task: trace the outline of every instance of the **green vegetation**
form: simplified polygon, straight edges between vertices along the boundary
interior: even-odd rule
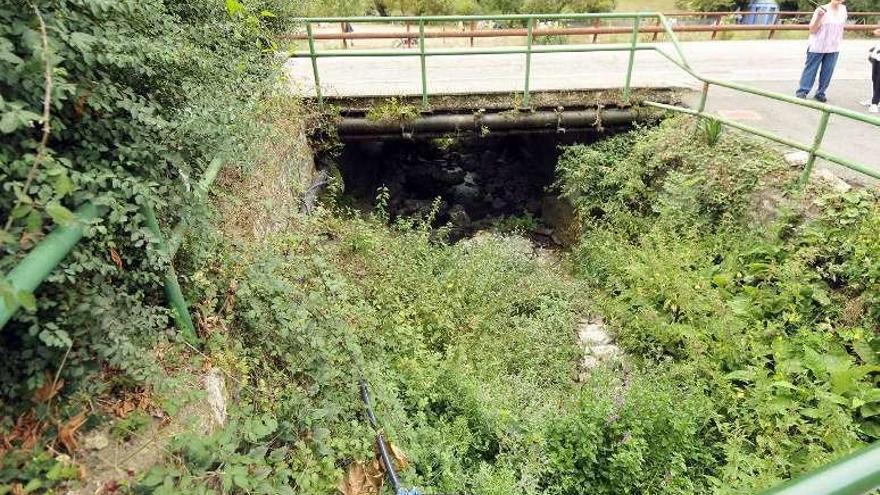
[[[878,378],[878,263],[880,255],[874,236],[880,217],[876,198],[867,192],[823,194],[785,201],[784,184],[791,182],[796,172],[783,168],[773,156],[730,134],[710,148],[673,127],[689,127],[679,118],[650,133],[616,138],[592,148],[568,148],[560,163],[562,189],[577,205],[588,227],[582,243],[574,254],[580,275],[601,289],[593,302],[616,329],[618,341],[646,369],[664,369],[679,377],[680,382],[703,392],[712,404],[702,418],[705,429],[700,432],[702,451],[717,462],[702,482],[716,492],[742,493],[819,465],[855,447],[880,437]],[[780,198],[778,218],[762,218],[756,208]]]
[[[153,469],[141,480],[140,489],[166,493],[196,493],[211,486],[252,493],[331,493],[353,463],[374,459],[372,437],[358,397],[357,380],[362,374],[372,386],[375,405],[387,436],[410,459],[402,478],[430,492],[553,494],[686,493],[750,493],[839,456],[878,436],[878,251],[871,234],[878,228],[878,203],[866,192],[831,194],[812,187],[803,198],[788,188],[798,176],[766,148],[730,132],[711,146],[694,137],[702,133],[694,120],[679,118],[594,145],[568,147],[561,158],[559,188],[579,210],[585,232],[569,263],[536,256],[523,238],[485,235],[450,246],[426,219],[404,219],[388,228],[381,193],[375,214],[364,219],[332,205],[265,240],[232,244],[217,223],[196,234],[182,269],[191,274],[201,313],[214,322],[206,335],[208,359],[235,377],[238,400],[229,425],[211,436],[183,435],[172,446],[171,462]],[[576,323],[592,313],[602,315],[629,356],[622,367],[599,367],[580,380]],[[773,196],[779,210],[760,215],[755,206]]]
[[[314,16],[351,15],[379,15],[383,16],[400,14],[409,15],[454,15],[530,13],[593,12],[602,12],[614,10],[616,0],[352,0],[320,0],[308,3],[307,13]]]
[[[332,493],[351,467],[374,460],[373,439],[357,391],[358,377],[368,379],[385,434],[409,460],[403,479],[430,492],[493,494],[745,493],[815,467],[879,437],[880,321],[880,205],[870,192],[833,193],[812,186],[802,195],[791,188],[797,175],[763,146],[682,117],[590,146],[568,147],[560,158],[558,190],[577,208],[584,235],[570,255],[536,253],[522,237],[487,234],[451,245],[427,217],[387,222],[384,190],[373,215],[354,214],[331,197],[311,216],[300,216],[289,189],[302,186],[286,175],[270,176],[264,155],[290,160],[281,138],[308,129],[321,138],[329,123],[276,96],[270,36],[302,9],[288,2],[126,1],[60,1],[0,9],[0,162],[1,270],[7,271],[86,200],[109,210],[33,299],[0,286],[0,297],[21,299],[25,307],[0,333],[0,493],[60,493],[82,476],[81,433],[104,426],[114,442],[136,439],[165,418],[183,430],[161,449],[161,462],[112,486],[117,493]],[[161,293],[162,274],[171,262],[154,251],[139,209],[153,201],[165,226],[196,217],[175,263],[205,346],[195,350],[178,341]],[[207,367],[223,370],[229,391],[228,422],[211,433],[184,420],[195,376]],[[579,321],[601,315],[628,358],[620,365],[580,370]],[[209,208],[195,204],[192,188],[212,158],[228,162]],[[536,219],[523,217],[501,221],[499,231],[529,230]],[[414,109],[397,100],[380,114],[405,119]],[[495,1],[492,12],[526,7]],[[274,228],[253,228],[266,215]]]
[[[0,8],[0,270],[6,274],[53,228],[75,221],[71,212],[89,200],[107,208],[107,213],[87,228],[87,235],[35,295],[16,293],[0,280],[0,296],[8,301],[19,299],[24,307],[0,332],[0,494],[45,491],[80,472],[78,467],[44,449],[65,452],[76,446],[77,430],[91,428],[97,421],[96,401],[157,382],[162,375],[155,348],[169,338],[170,316],[162,294],[162,274],[169,262],[152,248],[154,240],[145,228],[140,206],[152,201],[166,229],[182,219],[201,215],[204,208],[193,201],[193,188],[209,162],[219,157],[235,168],[251,160],[252,150],[266,131],[265,106],[274,87],[271,37],[294,12],[296,2],[183,0],[179,1],[137,0],[3,2]]]
[[[365,115],[368,120],[376,122],[387,121],[404,123],[412,121],[418,118],[420,114],[418,107],[401,100],[396,97],[391,97],[382,103],[371,107]]]

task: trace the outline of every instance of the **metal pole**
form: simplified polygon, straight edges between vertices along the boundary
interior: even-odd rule
[[[323,96],[321,91],[319,74],[317,62],[317,58],[315,49],[314,38],[311,22],[306,22],[306,28],[308,39],[309,51],[312,64],[314,78],[315,90],[319,105],[323,106]]]
[[[636,16],[633,23],[633,29],[631,39],[631,45],[627,70],[623,96],[625,101],[629,101],[630,95],[630,88],[632,73],[634,62],[635,50],[638,40],[638,34],[641,17]]]
[[[527,21],[527,45],[525,67],[525,74],[524,93],[522,105],[523,108],[528,108],[530,103],[530,74],[532,50],[533,38],[533,30],[534,18],[530,17]]]
[[[419,43],[421,67],[422,106],[426,108],[428,107],[427,80],[425,46],[425,31],[424,20],[419,20]]]
[[[662,13],[658,13],[657,16],[663,25],[668,38],[672,43],[679,57],[681,63],[686,69],[690,70],[690,67],[684,54],[677,37],[668,20]]]
[[[809,157],[806,166],[800,179],[801,186],[805,186],[809,179],[816,159],[816,152],[820,147],[826,131],[830,115],[828,111],[823,110],[813,144],[809,152]]]
[[[85,223],[99,216],[104,207],[99,208],[91,203],[86,203],[75,212],[76,219],[73,224],[66,226],[59,226],[55,229],[34,247],[5,277],[5,283],[16,293],[23,293],[29,297],[67,255],[82,237]],[[10,299],[0,297],[0,329],[4,326],[21,305],[19,295],[14,293]]]
[[[169,264],[164,277],[164,290],[172,310],[175,321],[185,340],[193,346],[198,345],[198,338],[189,311],[188,306],[184,298],[172,263],[169,258]],[[154,237],[157,250],[160,254],[167,255],[168,251],[167,246],[158,224],[154,210],[148,199],[142,207],[142,212],[145,218],[146,225]]]
[[[206,170],[204,175],[198,184],[194,194],[193,203],[199,203],[203,200],[223,165],[223,158],[215,157],[210,163]],[[184,232],[188,224],[187,218],[185,216],[174,228],[170,237],[167,242],[169,257],[173,259],[179,247],[184,235]]]
[[[700,100],[698,108],[698,112],[701,113],[705,110],[710,83],[706,81],[704,81]]]

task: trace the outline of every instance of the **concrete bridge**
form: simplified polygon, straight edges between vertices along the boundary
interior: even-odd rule
[[[460,94],[522,93],[524,74],[529,63],[531,91],[618,89],[624,86],[628,70],[629,50],[580,53],[533,53],[529,55],[500,53],[450,54],[425,57],[426,89],[430,95]],[[737,83],[790,96],[794,93],[806,52],[806,40],[769,40],[723,41],[680,42],[680,49],[693,71],[704,78]],[[421,62],[418,49],[409,50],[415,57],[371,56],[369,50],[346,49],[321,51],[329,56],[317,59],[322,93],[327,96],[344,97],[420,95],[422,91]],[[788,140],[808,144],[813,142],[822,115],[819,110],[712,85],[704,109],[725,119],[770,132]],[[832,114],[828,121],[822,149],[841,158],[863,164],[876,174],[880,173],[880,127]],[[858,103],[869,95],[870,74],[866,54],[876,39],[844,40],[834,79],[828,93],[829,104],[856,112],[866,112]],[[684,99],[691,107],[699,107],[701,82],[657,51],[635,51],[631,82],[632,88],[681,88],[686,92]],[[306,53],[304,58],[292,58],[285,64],[293,92],[306,96],[315,95],[313,64]],[[817,163],[831,166],[841,175],[864,181],[866,177],[820,159]],[[667,53],[676,53],[673,43],[652,43]]]

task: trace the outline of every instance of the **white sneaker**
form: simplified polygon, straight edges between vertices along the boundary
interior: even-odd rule
[[[870,99],[866,99],[859,102],[860,105],[865,106],[867,107],[871,105],[871,99],[869,98]]]
[[[880,113],[880,106],[879,108],[877,104],[871,104],[868,110],[869,113]]]

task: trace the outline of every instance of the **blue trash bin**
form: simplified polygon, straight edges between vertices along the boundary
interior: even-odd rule
[[[740,24],[751,25],[767,25],[776,23],[779,11],[779,7],[775,0],[752,0],[749,4],[746,11],[742,17]]]

